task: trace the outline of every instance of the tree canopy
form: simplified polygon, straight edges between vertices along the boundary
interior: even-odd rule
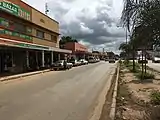
[[[72,37],[70,36],[62,36],[59,43],[60,44],[60,48],[63,48],[65,46],[63,45],[69,42],[74,42],[78,43],[78,41]]]

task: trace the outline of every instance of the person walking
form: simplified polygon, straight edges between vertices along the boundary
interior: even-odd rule
[[[67,68],[67,60],[65,59],[63,64],[64,66],[65,71]]]

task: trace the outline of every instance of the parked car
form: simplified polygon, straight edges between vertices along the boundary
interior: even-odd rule
[[[154,57],[152,61],[154,63],[160,63],[160,57]]]
[[[88,60],[89,63],[95,63],[95,59],[92,57],[91,56]]]
[[[107,61],[109,61],[109,63],[115,63],[115,59],[113,58],[111,58]]]
[[[88,64],[88,61],[84,59],[80,59],[79,61],[80,61],[82,65]]]
[[[96,58],[96,62],[100,62],[100,59],[98,58]]]
[[[64,60],[60,60],[56,62],[52,65],[51,64],[51,69],[57,70],[62,69],[64,69]],[[68,62],[67,63],[66,69],[71,69],[73,66],[73,64]]]
[[[74,65],[72,66],[77,66],[81,65],[81,62],[75,59],[73,59],[69,61]]]
[[[106,63],[108,61],[110,60],[107,58],[105,58]]]
[[[138,63],[148,63],[148,59],[146,57],[146,61],[144,56],[142,60],[142,56],[138,58]]]

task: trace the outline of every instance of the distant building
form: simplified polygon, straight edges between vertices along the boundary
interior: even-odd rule
[[[82,58],[86,58],[84,57],[89,56],[87,55],[91,53],[88,52],[88,48],[85,46],[79,43],[75,42],[69,42],[64,45],[64,49],[71,50],[72,51],[72,55],[78,59]]]

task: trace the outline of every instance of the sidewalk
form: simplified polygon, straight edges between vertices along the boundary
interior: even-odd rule
[[[19,78],[24,77],[31,76],[32,75],[41,74],[47,72],[49,72],[51,70],[49,69],[46,70],[38,71],[25,73],[14,75],[2,77],[0,77],[0,82],[1,82],[5,81]]]

